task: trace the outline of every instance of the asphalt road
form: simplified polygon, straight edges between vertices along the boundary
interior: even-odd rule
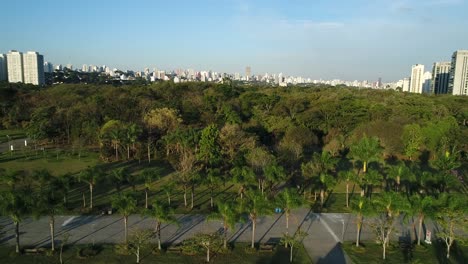
[[[314,263],[351,263],[341,249],[339,242],[356,240],[356,226],[354,216],[350,214],[321,214],[311,213],[309,209],[294,210],[290,220],[289,233],[295,232],[299,226],[308,234],[302,242]],[[121,243],[124,239],[124,223],[121,216],[115,215],[91,216],[56,216],[56,241],[59,242],[62,238],[64,233],[70,234],[69,243],[85,244],[90,243]],[[162,225],[162,240],[167,243],[178,243],[197,233],[208,233],[218,231],[223,227],[220,220],[207,221],[204,215],[177,215],[179,225]],[[50,244],[48,217],[43,217],[37,220],[26,218],[20,225],[20,238],[22,246],[42,246]],[[284,214],[274,214],[270,216],[260,218],[257,223],[256,242],[278,241],[286,231],[285,224],[286,220]],[[235,230],[228,230],[229,241],[240,242],[250,242],[251,236],[251,226],[249,221],[243,224],[237,224]],[[10,219],[2,217],[0,223],[3,227],[3,232],[0,243],[15,244],[14,227]],[[392,239],[396,240],[414,238],[414,232],[411,221],[405,224],[401,222],[396,225],[397,231],[393,233]],[[146,229],[154,229],[154,220],[137,215],[132,215],[129,219],[129,229],[141,228]],[[368,226],[364,226],[361,235],[361,240],[374,240],[375,236]],[[429,224],[426,228],[433,230],[433,226]]]

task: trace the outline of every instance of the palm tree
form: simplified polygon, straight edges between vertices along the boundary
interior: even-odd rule
[[[44,216],[48,216],[49,218],[50,233],[51,245],[51,250],[55,252],[55,216],[63,212],[64,210],[64,204],[62,199],[58,197],[56,193],[58,190],[49,189],[39,192],[35,197],[34,202],[33,215],[37,218]]]
[[[357,228],[356,239],[356,247],[359,247],[360,243],[360,235],[361,231],[364,221],[364,216],[365,216],[369,215],[372,211],[369,202],[369,200],[360,195],[357,199],[352,201],[351,206],[352,211],[356,214],[356,224]]]
[[[268,201],[262,193],[257,191],[252,191],[247,194],[248,200],[249,201],[245,204],[246,208],[245,212],[246,211],[252,224],[252,234],[251,247],[254,248],[256,224],[257,219],[262,216],[266,215],[271,214],[272,211],[270,207],[270,203]]]
[[[400,191],[400,187],[402,178],[404,178],[404,175],[409,171],[407,166],[402,162],[401,162],[396,165],[392,166],[389,167],[387,171],[387,178],[393,180],[395,183],[396,184],[395,189],[398,193]]]
[[[164,192],[167,196],[168,200],[168,204],[171,205],[171,196],[175,189],[175,183],[171,181],[162,186],[163,193]]]
[[[110,174],[106,175],[108,176],[108,180],[115,185],[116,189],[116,191],[120,194],[122,185],[124,185],[127,180],[127,172],[125,168],[118,168],[113,170],[112,170]]]
[[[151,209],[147,209],[145,214],[154,219],[155,219],[156,223],[155,227],[155,231],[154,231],[157,236],[158,242],[158,249],[161,250],[161,224],[164,223],[176,223],[176,218],[174,217],[174,213],[171,207],[167,205],[160,204],[156,201],[154,201],[154,202]]]
[[[340,171],[338,174],[339,179],[345,181],[346,183],[346,206],[348,209],[349,205],[349,185],[351,180],[352,182],[355,178],[356,180],[356,175],[354,171],[352,170],[348,170],[346,171]]]
[[[281,191],[277,197],[277,204],[284,210],[286,218],[286,228],[288,231],[289,225],[289,219],[291,214],[291,210],[300,207],[303,203],[304,205],[304,201],[301,196],[296,190],[292,188],[289,188],[282,191]]]
[[[229,228],[233,229],[236,223],[240,218],[235,206],[232,202],[224,201],[219,201],[217,204],[217,212],[215,212],[208,216],[208,219],[221,219],[223,222],[223,231],[224,239],[223,246],[226,250],[227,248],[227,234],[228,228]]]
[[[136,124],[133,123],[126,127],[125,136],[125,140],[127,144],[127,158],[129,161],[130,157],[130,146],[131,144],[134,150],[135,148],[135,143],[142,131]]]
[[[221,184],[222,181],[221,178],[219,169],[208,169],[208,173],[206,177],[203,180],[204,184],[209,188],[210,194],[210,203],[212,209],[214,204],[213,199],[214,193],[218,188]]]
[[[160,178],[160,176],[157,170],[155,169],[145,169],[140,175],[144,182],[145,192],[145,209],[148,209],[148,194],[151,187],[154,181]]]
[[[379,142],[377,137],[368,138],[365,134],[364,137],[358,142],[350,147],[350,151],[348,155],[351,159],[362,162],[362,169],[363,173],[367,173],[367,168],[369,163],[375,161],[379,161],[382,153],[382,149]]]
[[[242,200],[249,186],[254,185],[256,180],[255,175],[255,173],[252,168],[246,166],[240,167],[237,166],[232,169],[231,169],[230,173],[233,177],[232,178],[234,183],[236,183],[240,186],[238,191],[241,198]]]
[[[68,196],[74,182],[74,178],[71,173],[67,173],[63,175],[58,177],[54,177],[54,178],[51,184],[51,188],[57,192],[61,193],[63,197],[63,203],[64,207],[67,207],[68,203]]]
[[[92,209],[93,207],[93,190],[95,186],[100,179],[102,175],[102,172],[96,167],[88,167],[88,168],[82,171],[81,172],[78,176],[80,182],[84,182],[88,184],[89,185],[90,197],[90,204],[89,208]]]
[[[29,198],[29,192],[16,190],[7,190],[0,194],[0,206],[2,214],[11,218],[15,226],[16,248],[16,253],[20,253],[20,238],[19,225],[25,215],[29,214],[31,207],[31,201]]]
[[[37,170],[33,171],[32,177],[38,186],[41,192],[42,191],[43,191],[45,187],[49,184],[52,178],[52,176],[49,171],[48,171],[44,169],[40,169],[42,170]]]
[[[332,187],[336,185],[336,181],[334,177],[331,175],[327,173],[321,173],[319,177],[320,191],[320,199],[321,205],[323,208],[324,200],[325,192],[326,192]]]
[[[434,216],[435,214],[435,202],[433,198],[429,196],[424,197],[419,194],[415,194],[409,198],[410,202],[411,205],[410,210],[411,215],[416,216],[418,219],[418,232],[417,237],[418,241],[417,244],[420,245],[420,243],[422,235],[422,228],[423,222],[426,216]]]
[[[302,242],[303,238],[309,234],[307,234],[299,229],[292,235],[287,234],[289,233],[285,233],[281,239],[281,243],[285,245],[285,247],[289,246],[290,248],[290,263],[294,262],[293,261],[293,248]]]
[[[305,178],[311,179],[316,178],[316,182],[321,186],[321,205],[323,205],[323,194],[324,196],[323,188],[324,184],[330,180],[332,180],[328,177],[322,176],[322,174],[329,175],[334,169],[339,159],[336,158],[327,151],[323,151],[320,153],[313,153],[312,160],[307,163],[302,164],[302,172]]]
[[[118,161],[119,160],[118,155],[118,149],[123,137],[122,132],[120,129],[121,128],[116,128],[112,130],[111,130],[108,135],[110,139],[115,151],[116,161]]]
[[[362,191],[361,195],[365,194],[370,198],[374,187],[379,186],[382,184],[383,179],[383,175],[378,171],[373,169],[369,169],[367,173],[363,175],[362,179],[365,187],[365,193],[363,192]]]
[[[137,207],[137,202],[135,198],[129,193],[124,193],[126,194],[119,194],[115,195],[112,199],[112,207],[116,209],[123,217],[124,222],[124,226],[125,244],[128,244],[128,234],[127,230],[128,226],[128,219],[129,215],[130,215],[136,211]]]

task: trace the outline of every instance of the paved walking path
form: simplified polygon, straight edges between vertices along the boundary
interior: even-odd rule
[[[304,246],[314,263],[351,263],[341,249],[339,242],[348,241],[354,241],[356,236],[356,227],[353,215],[347,214],[316,214],[305,208],[293,211],[290,221],[289,232],[295,232],[299,226],[309,235],[303,239]],[[60,241],[65,233],[70,233],[69,243],[85,244],[90,243],[121,243],[124,238],[124,225],[121,216],[116,214],[100,216],[56,216],[56,242]],[[162,226],[162,238],[164,242],[173,243],[179,243],[197,233],[208,233],[218,231],[223,227],[220,220],[207,221],[204,215],[177,215],[179,226],[173,224]],[[20,238],[22,246],[42,246],[50,244],[48,217],[43,217],[37,220],[26,218],[20,225]],[[259,242],[278,241],[286,231],[285,224],[285,217],[282,213],[260,218],[257,223],[257,227],[255,239]],[[238,242],[251,242],[251,230],[250,221],[243,224],[237,224],[236,229],[227,231],[231,241]],[[0,242],[13,245],[15,241],[13,224],[8,218],[0,217],[0,225],[4,227]],[[154,229],[154,220],[136,215],[132,215],[129,219],[129,229],[139,228]],[[394,232],[394,239],[400,239],[404,237],[414,237],[410,222],[406,224],[398,226],[399,232]],[[374,235],[369,229],[364,227],[361,236],[361,240],[374,240]]]

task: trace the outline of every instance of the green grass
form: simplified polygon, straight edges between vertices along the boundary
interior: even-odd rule
[[[387,254],[385,262],[382,258],[382,246],[370,241],[368,241],[363,243],[364,246],[359,248],[355,247],[354,243],[348,242],[343,244],[343,248],[352,261],[357,264],[362,263],[393,263],[397,264],[404,263],[415,263],[434,264],[438,263],[457,264],[468,263],[468,246],[454,245],[451,250],[451,256],[449,260],[446,259],[446,248],[444,243],[435,241],[432,245],[424,244],[420,246],[414,245],[410,248],[405,249],[399,246],[397,242],[392,242],[387,250]]]
[[[0,130],[0,143],[4,143],[8,141],[7,135],[10,136],[10,140],[18,139],[27,137],[26,136],[25,131],[17,129],[13,129],[9,130]]]
[[[252,253],[246,253],[245,249],[248,245],[244,243],[237,243],[232,250],[226,253],[212,254],[210,263],[222,263],[230,264],[245,263],[274,264],[289,263],[289,250],[283,247],[278,245],[275,251],[263,253],[258,252]],[[91,264],[104,263],[108,264],[115,263],[135,263],[136,259],[135,255],[117,255],[114,250],[115,245],[101,245],[98,255],[81,260],[78,256],[79,249],[86,246],[75,246],[66,249],[63,254],[64,263],[84,263]],[[193,256],[189,256],[176,253],[169,253],[163,252],[158,255],[154,255],[147,249],[142,252],[142,258],[140,263],[150,263],[169,264],[188,263],[192,264],[201,263],[205,263],[206,253]],[[13,247],[0,247],[0,260],[4,263],[24,264],[29,263],[59,263],[59,257],[57,253],[53,256],[35,255],[15,255]],[[312,263],[303,247],[299,247],[294,254],[294,263],[305,264]]]

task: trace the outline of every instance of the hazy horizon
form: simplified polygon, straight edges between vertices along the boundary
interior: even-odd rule
[[[245,66],[251,66],[253,74],[276,73],[320,79],[373,80],[382,77],[383,81],[393,81],[409,76],[411,65],[419,63],[425,65],[428,71],[434,61],[448,61],[455,50],[468,48],[468,34],[462,30],[468,26],[468,16],[464,15],[468,7],[466,0],[392,1],[388,0],[326,1],[307,1],[303,0],[285,1],[253,1],[239,0],[179,1],[176,5],[166,1],[96,2],[88,0],[77,2],[51,0],[47,1],[12,1],[3,3],[4,30],[0,44],[0,54],[12,49],[24,51],[36,50],[45,56],[45,60],[57,64],[72,64],[80,69],[82,64],[108,65],[114,68],[141,70],[146,67],[170,70],[178,68],[204,70],[244,74]]]

